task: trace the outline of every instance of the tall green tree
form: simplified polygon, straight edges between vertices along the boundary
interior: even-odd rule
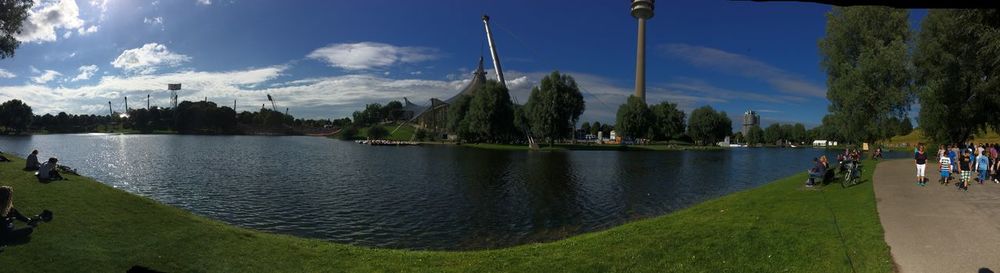
[[[636,96],[629,96],[625,104],[622,104],[617,111],[615,126],[619,137],[628,137],[637,138],[646,136],[651,124],[652,114],[644,101]]]
[[[915,82],[920,103],[920,126],[926,136],[939,143],[950,143],[963,142],[971,139],[976,131],[991,128],[1000,128],[1000,111],[996,111],[1000,105],[1000,64],[1000,13],[996,10],[931,10],[922,22],[914,54]]]
[[[650,110],[652,114],[652,123],[651,130],[653,139],[660,140],[665,140],[674,139],[684,132],[685,126],[685,113],[677,108],[676,104],[664,101],[660,103],[652,106],[651,105]]]
[[[692,111],[691,115],[688,122],[688,135],[700,145],[712,145],[728,136],[732,133],[732,122],[725,112],[717,112],[710,106],[706,105]]]
[[[591,128],[591,132],[590,133],[595,135],[595,136],[599,133],[597,132],[602,132],[603,125],[600,122],[596,121],[592,124]]]
[[[32,121],[33,115],[31,107],[19,100],[13,99],[0,104],[0,126],[5,128],[4,132],[7,133],[19,134],[27,130]]]
[[[591,131],[591,126],[589,122],[583,122],[580,127],[580,131],[584,134],[589,134]]]
[[[511,138],[514,126],[513,122],[514,118],[513,108],[507,88],[502,85],[498,82],[490,80],[481,85],[474,95],[469,107],[468,113],[464,120],[468,123],[470,132],[476,137],[473,141],[486,141],[495,143],[505,141]]]
[[[913,130],[913,126],[911,121],[909,117],[906,117],[900,121],[898,129],[896,134],[899,135],[906,135],[910,134]]]
[[[446,127],[448,131],[453,133],[466,132],[468,128],[462,126],[468,123],[463,123],[472,100],[472,97],[467,95],[460,95],[448,106]]]
[[[764,133],[763,129],[756,125],[751,127],[748,131],[746,138],[747,143],[750,145],[755,145],[760,144],[764,142]]]
[[[525,106],[532,134],[545,139],[551,144],[557,139],[572,137],[573,129],[579,118],[585,109],[585,103],[582,95],[573,77],[555,71],[542,79],[540,85],[533,88]]]
[[[827,15],[826,34],[818,44],[822,58],[821,65],[828,75],[828,86],[827,97],[830,101],[829,112],[839,121],[837,127],[847,141],[857,141],[873,142],[885,137],[880,131],[891,117],[902,117],[908,109],[913,97],[910,86],[908,43],[910,36],[907,10],[884,7],[867,6],[863,7],[835,7]]]
[[[20,43],[14,36],[21,33],[23,23],[28,17],[28,13],[34,2],[30,0],[2,0],[0,3],[0,59],[9,58],[14,56],[15,50],[19,47]]]

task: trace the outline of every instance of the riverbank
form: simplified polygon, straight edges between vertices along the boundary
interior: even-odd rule
[[[668,151],[691,150],[722,150],[728,147],[710,146],[699,146],[667,145],[654,144],[646,145],[629,145],[607,144],[569,144],[561,143],[550,146],[547,144],[540,144],[539,146],[541,151],[558,151],[581,150],[628,151]],[[518,151],[531,149],[525,144],[490,144],[481,143],[477,144],[462,144],[459,146],[483,149],[500,150],[509,150]]]
[[[414,251],[366,248],[242,229],[199,216],[109,187],[85,177],[69,176],[70,180],[41,184],[29,173],[19,170],[24,160],[13,158],[14,163],[0,163],[0,184],[15,187],[15,205],[22,211],[33,213],[47,208],[55,212],[55,220],[39,226],[29,242],[8,246],[0,255],[0,264],[26,272],[122,272],[136,264],[166,272],[329,272],[599,272],[618,271],[641,272],[851,272],[891,272],[892,266],[876,213],[871,181],[874,165],[866,164],[865,183],[845,190],[834,184],[817,190],[803,188],[804,173],[782,179],[758,188],[711,200],[673,213],[559,241],[494,250],[459,252]]]

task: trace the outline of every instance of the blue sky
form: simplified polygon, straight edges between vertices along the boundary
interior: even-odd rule
[[[531,87],[553,69],[575,76],[588,103],[582,121],[613,122],[616,109],[633,90],[637,22],[629,16],[628,1],[530,1],[524,0],[350,1],[161,0],[157,1],[57,0],[36,2],[15,57],[0,61],[0,101],[16,97],[32,105],[36,113],[106,113],[108,100],[120,111],[123,96],[132,98],[131,107],[143,106],[148,93],[153,105],[168,105],[166,83],[182,83],[181,100],[208,100],[231,106],[236,99],[239,111],[257,109],[270,93],[296,117],[339,118],[361,108],[363,104],[408,98],[415,103],[426,103],[429,98],[449,98],[466,83],[480,56],[486,57],[485,67],[492,68],[480,15],[488,13],[511,94],[524,101]],[[823,34],[828,6],[804,3],[759,3],[744,1],[660,1],[647,27],[647,102],[671,101],[687,111],[706,104],[728,112],[734,119],[749,107],[760,112],[765,122],[799,122],[816,126],[826,112],[825,77],[816,45]],[[910,13],[914,30],[926,11]]]

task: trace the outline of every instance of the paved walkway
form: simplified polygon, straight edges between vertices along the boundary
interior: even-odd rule
[[[927,164],[928,186],[922,187],[915,185],[916,168],[912,160],[892,160],[880,164],[874,174],[874,188],[880,220],[885,230],[885,238],[898,269],[901,273],[934,272],[1000,272],[1000,184],[989,183],[982,185],[972,182],[968,192],[959,191],[953,186],[944,186],[937,183],[940,174],[932,171],[938,164]]]

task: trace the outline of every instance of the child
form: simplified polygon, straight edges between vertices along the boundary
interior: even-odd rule
[[[943,185],[949,185],[949,180],[950,174],[952,170],[952,163],[949,157],[945,156],[941,156],[939,160],[939,164],[938,168],[941,174],[941,178],[939,179],[939,183]]]
[[[968,191],[968,181],[971,175],[971,169],[972,161],[970,157],[970,153],[968,150],[964,150],[960,159],[959,160],[959,167],[961,171],[959,179],[960,179],[959,183],[957,184],[959,188]]]
[[[986,181],[988,172],[989,160],[984,151],[985,150],[980,147],[979,154],[976,158],[976,169],[978,172],[978,183],[983,185]]]

